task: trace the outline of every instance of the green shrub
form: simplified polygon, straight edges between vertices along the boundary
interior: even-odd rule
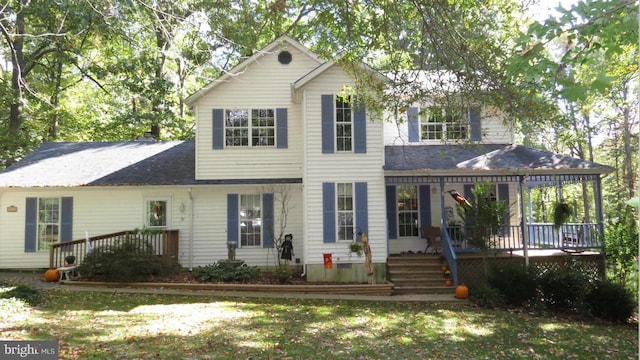
[[[21,300],[27,303],[32,306],[36,305],[42,301],[42,295],[40,291],[36,289],[31,286],[23,284],[13,285],[5,283],[0,283],[0,298],[7,299],[13,298]]]
[[[589,290],[590,286],[590,279],[578,269],[570,268],[560,268],[558,269],[551,269],[541,273],[537,281],[539,285],[541,300],[546,307],[552,310],[559,311],[581,311],[585,310],[585,296]]]
[[[470,293],[469,300],[473,303],[481,307],[486,308],[494,308],[502,305],[504,301],[501,293],[498,289],[487,286],[481,286],[483,287],[478,287],[469,292]]]
[[[590,311],[594,316],[615,322],[626,322],[631,316],[636,306],[635,300],[633,294],[622,285],[605,280],[596,282],[589,293],[586,296],[586,301],[589,306]]]
[[[164,276],[176,272],[179,268],[176,262],[167,262],[162,260],[155,252],[151,244],[143,239],[135,236],[118,242],[112,245],[98,248],[86,256],[79,268],[79,272],[85,277],[104,281],[127,282],[141,281],[148,280],[150,276]]]
[[[293,276],[293,270],[290,269],[289,266],[282,264],[275,269],[274,274],[279,281],[280,283],[284,284],[289,282]]]
[[[534,275],[521,264],[512,263],[507,265],[498,266],[491,269],[488,279],[489,286],[499,290],[506,304],[514,306],[520,306],[534,299],[535,300],[537,283]]]
[[[196,278],[202,281],[219,282],[247,282],[256,279],[260,273],[260,268],[253,266],[254,267],[247,266],[244,262],[240,266],[234,267],[224,266],[219,263],[215,263],[215,264],[197,267],[193,269],[193,273]]]

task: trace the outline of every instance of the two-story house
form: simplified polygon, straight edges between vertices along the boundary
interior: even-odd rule
[[[376,282],[383,282],[389,255],[425,251],[425,239],[420,236],[419,228],[430,225],[447,227],[447,221],[454,219],[454,201],[446,192],[453,189],[469,196],[475,182],[488,181],[496,185],[495,198],[510,203],[510,226],[499,248],[512,250],[535,246],[540,239],[558,236],[546,225],[519,232],[527,215],[526,192],[538,186],[561,187],[563,182],[589,181],[595,186],[596,220],[588,230],[601,233],[600,175],[611,171],[608,167],[513,144],[514,132],[510,122],[481,104],[449,113],[428,104],[417,104],[406,109],[400,123],[392,117],[370,111],[348,89],[356,87],[352,76],[335,62],[322,60],[298,42],[284,35],[187,99],[195,114],[197,127],[195,142],[161,142],[145,139],[130,142],[46,143],[0,175],[0,268],[42,268],[48,266],[51,245],[134,228],[174,229],[179,231],[179,263],[188,268],[210,264],[227,257],[229,243],[236,248],[236,257],[252,265],[270,267],[279,263],[274,244],[282,234],[293,234],[294,262],[302,267],[309,281],[366,281],[362,259],[349,253],[348,245],[363,231],[369,238]],[[445,253],[454,261],[456,252],[471,248],[465,243],[456,244],[444,231]],[[375,81],[386,81],[383,75],[373,72]],[[600,239],[584,247],[601,247]]]

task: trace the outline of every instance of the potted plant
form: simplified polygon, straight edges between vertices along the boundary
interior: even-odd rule
[[[554,219],[554,227],[557,231],[560,227],[568,221],[571,215],[572,211],[571,207],[566,202],[557,202],[554,206],[553,221]]]
[[[65,258],[65,266],[73,266],[75,262],[76,258],[74,255],[67,255]]]
[[[355,253],[358,255],[356,256],[361,256],[363,253],[363,247],[361,243],[357,242],[351,242],[349,245],[349,249],[351,253]]]
[[[452,286],[452,280],[450,278],[451,271],[448,269],[444,271],[444,275],[445,279],[444,285],[448,287],[451,286]]]

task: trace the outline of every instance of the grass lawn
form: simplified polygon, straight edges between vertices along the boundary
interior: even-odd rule
[[[45,302],[33,309],[14,299],[0,300],[0,339],[27,340],[60,340],[60,359],[536,359],[638,359],[638,332],[635,326],[580,321],[563,317],[546,317],[507,311],[478,309],[465,304],[442,304],[274,299],[240,299],[193,296],[148,295],[54,290],[45,292]]]

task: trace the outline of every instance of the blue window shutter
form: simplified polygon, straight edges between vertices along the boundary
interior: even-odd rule
[[[288,148],[288,108],[276,108],[276,131],[277,145],[276,143],[277,148],[281,148],[285,149]]]
[[[505,201],[508,205],[509,203],[509,185],[506,183],[502,183],[497,185],[498,196],[498,200],[500,200]]]
[[[60,238],[60,242],[67,242],[72,240],[73,232],[73,197],[61,197],[61,221]]]
[[[25,214],[25,252],[35,252],[37,249],[37,214],[38,210],[37,203],[37,198],[33,197],[26,197]]]
[[[212,138],[213,142],[212,149],[224,149],[224,109],[213,109],[213,113],[212,116],[213,120],[212,127]]]
[[[471,141],[481,141],[482,139],[481,116],[480,112],[480,108],[476,107],[471,107],[469,113],[470,129]]]
[[[236,241],[237,243],[236,248],[239,244],[239,200],[238,202],[239,197],[238,194],[227,194],[227,241]]]
[[[396,186],[392,185],[386,185],[386,199],[387,217],[388,235],[389,239],[397,239],[397,207]]]
[[[355,182],[355,203],[356,227],[356,231],[361,231],[368,235],[368,197],[367,182]]]
[[[409,107],[407,110],[408,132],[408,142],[420,142],[420,131],[418,111],[419,109],[416,107]]]
[[[262,244],[263,248],[274,248],[274,193],[266,193],[262,195],[262,232],[263,240]]]
[[[336,243],[336,211],[335,206],[336,196],[335,183],[323,183],[323,242],[328,243]]]
[[[321,117],[322,139],[322,153],[334,153],[335,144],[334,127],[334,95],[321,95]]]
[[[354,108],[354,153],[366,153],[367,142],[366,141],[366,107],[364,103],[354,100],[353,104]]]
[[[463,195],[467,200],[471,202],[474,196],[473,195],[472,190],[474,189],[474,185],[472,184],[464,184],[463,187]]]
[[[511,205],[510,204],[509,195],[509,185],[506,183],[502,183],[497,185],[498,196],[498,200],[500,201],[504,201],[507,206]],[[510,217],[508,213],[505,217],[505,224],[509,226],[509,221]]]
[[[419,193],[419,200],[420,214],[419,212],[420,220],[420,226],[432,226],[431,210],[430,185],[420,185],[418,189]]]

